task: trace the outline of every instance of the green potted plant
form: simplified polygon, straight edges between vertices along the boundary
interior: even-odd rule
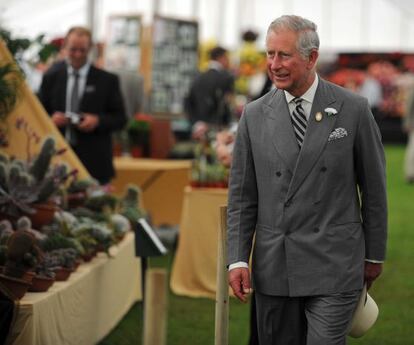
[[[42,146],[39,154],[31,161],[26,162],[15,159],[10,160],[6,155],[0,155],[0,213],[7,217],[14,219],[22,215],[28,215],[36,229],[51,221],[57,208],[55,203],[50,202],[50,198],[58,192],[65,181],[71,176],[76,174],[75,170],[69,172],[67,166],[63,164],[59,164],[51,166],[51,159],[57,152],[55,148],[55,142],[53,138],[46,138]]]
[[[4,147],[8,145],[7,135],[8,129],[6,122],[9,115],[13,110],[17,104],[20,93],[19,91],[22,80],[22,75],[18,67],[15,63],[10,62],[0,65],[0,147]]]
[[[130,152],[133,157],[148,157],[150,150],[150,133],[151,129],[152,117],[146,114],[138,113],[128,121],[126,129],[128,135],[128,139],[130,148]]]
[[[91,178],[86,179],[73,179],[66,190],[66,196],[67,206],[69,209],[81,206],[83,206],[88,196],[89,190],[98,186],[99,185],[97,181]]]
[[[55,271],[55,281],[65,281],[69,278],[71,273],[75,270],[75,264],[77,257],[77,251],[72,248],[62,248],[51,251],[45,254],[49,260],[53,262],[55,266],[54,273]]]
[[[35,271],[36,275],[33,277],[32,284],[29,288],[29,292],[46,292],[52,286],[55,281],[55,271],[57,268],[55,265],[54,261],[50,260],[46,254],[44,260],[36,266]]]
[[[120,200],[120,214],[124,216],[133,224],[139,220],[140,218],[144,218],[146,215],[145,211],[140,207],[141,189],[137,186],[133,184],[129,184],[123,196]]]

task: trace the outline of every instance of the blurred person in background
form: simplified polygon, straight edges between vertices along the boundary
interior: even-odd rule
[[[220,129],[229,125],[232,119],[231,106],[234,88],[234,77],[229,70],[230,66],[228,54],[227,50],[219,46],[217,46],[210,51],[210,59],[208,69],[204,72],[195,77],[190,87],[189,93],[185,100],[184,107],[192,127],[192,131],[194,139],[199,139],[204,136],[209,129]]]
[[[73,27],[67,33],[64,44],[65,60],[54,64],[44,75],[39,92],[39,98],[46,110],[51,116],[52,120],[62,133],[90,174],[102,184],[108,184],[115,174],[112,159],[112,132],[122,129],[126,122],[126,116],[118,79],[115,75],[93,66],[87,57],[92,47],[92,40],[91,33],[87,28],[79,27]]]

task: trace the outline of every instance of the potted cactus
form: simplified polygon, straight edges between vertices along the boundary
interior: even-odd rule
[[[15,231],[10,237],[7,242],[7,247],[6,260],[3,272],[0,276],[0,281],[12,295],[14,295],[17,299],[21,299],[24,295],[31,283],[24,279],[23,280],[25,273],[34,269],[39,261],[42,259],[43,255],[36,243],[36,239],[31,233],[24,231]]]
[[[98,182],[93,179],[73,179],[66,191],[67,195],[66,194],[67,206],[69,208],[73,208],[83,206],[87,198],[89,189],[93,188],[98,186]]]
[[[61,186],[68,178],[76,173],[76,171],[68,172],[67,166],[63,164],[59,164],[52,167],[50,165],[53,155],[57,154],[54,139],[49,137],[44,142],[40,152],[33,161],[26,162],[16,159],[10,159],[4,155],[0,155],[0,213],[14,220],[21,215],[28,215],[31,219],[33,225],[36,229],[40,229],[42,225],[51,221],[57,208],[55,203],[50,202],[50,198],[58,192]]]
[[[66,281],[74,270],[77,257],[77,251],[72,248],[63,248],[61,249],[57,249],[46,253],[46,257],[55,265],[54,271],[55,275],[55,281]]]
[[[56,268],[53,261],[49,259],[50,258],[45,254],[44,260],[37,265],[35,271],[36,275],[33,277],[32,284],[29,288],[29,292],[46,292],[52,286],[55,281],[55,272]]]
[[[133,224],[139,220],[140,218],[144,218],[146,215],[144,211],[140,206],[141,190],[137,185],[129,184],[124,195],[120,201],[120,213],[124,216]]]

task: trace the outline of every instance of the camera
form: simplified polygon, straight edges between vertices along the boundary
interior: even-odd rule
[[[68,112],[65,113],[65,117],[69,120],[72,125],[76,125],[80,123],[82,121],[83,117],[82,115],[77,113],[68,111]]]

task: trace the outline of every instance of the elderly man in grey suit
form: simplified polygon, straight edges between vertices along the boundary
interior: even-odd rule
[[[314,70],[318,57],[319,41],[315,23],[297,16],[282,16],[271,23],[267,33],[266,43],[268,68],[276,88],[261,98],[247,105],[240,120],[234,149],[229,188],[228,219],[228,248],[229,282],[235,295],[244,302],[251,288],[248,264],[252,248],[252,277],[257,307],[259,339],[261,345],[339,345],[346,344],[346,335],[364,282],[369,286],[380,275],[385,257],[387,230],[387,209],[384,153],[379,132],[366,99],[319,78]]]

